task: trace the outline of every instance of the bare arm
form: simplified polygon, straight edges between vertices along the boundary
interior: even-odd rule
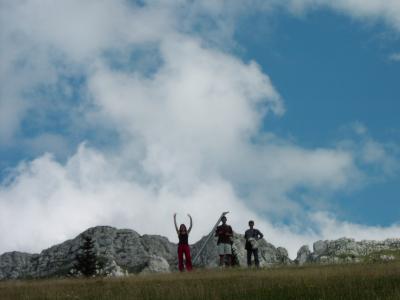
[[[173,217],[174,219],[174,223],[177,234],[179,234],[179,232],[176,221],[176,214],[175,212]]]
[[[188,214],[188,216],[190,220],[190,225],[188,230],[188,234],[189,234],[192,228],[193,223],[192,218],[190,214]]]

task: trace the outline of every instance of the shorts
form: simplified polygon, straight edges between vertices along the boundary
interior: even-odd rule
[[[218,254],[221,255],[231,255],[232,253],[232,247],[230,243],[222,243],[218,244]]]

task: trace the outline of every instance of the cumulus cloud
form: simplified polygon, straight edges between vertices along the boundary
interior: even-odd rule
[[[44,81],[48,85],[54,84],[60,73],[71,72],[73,77],[78,72],[86,71],[97,57],[107,51],[119,49],[118,55],[129,55],[132,47],[145,44],[156,43],[178,32],[193,34],[201,37],[203,43],[211,42],[219,47],[234,44],[233,37],[235,29],[235,21],[238,16],[260,10],[271,11],[279,7],[298,13],[322,7],[331,8],[361,19],[381,19],[399,29],[400,25],[399,14],[399,5],[397,1],[358,0],[342,1],[308,0],[264,1],[258,0],[236,1],[143,1],[143,6],[133,1],[86,1],[82,3],[76,0],[59,2],[30,0],[9,2],[4,1],[0,2],[0,36],[1,52],[0,78],[2,83],[0,102],[0,142],[4,143],[9,142],[20,128],[21,121],[36,103],[31,98],[28,102],[24,96]]]
[[[338,142],[338,147],[344,151],[352,152],[355,159],[359,165],[363,165],[371,168],[369,174],[369,180],[381,180],[383,173],[387,178],[397,174],[400,168],[398,157],[399,150],[397,145],[393,143],[383,143],[375,139],[369,132],[367,127],[360,122],[356,122],[343,128],[350,133],[355,133],[357,137],[351,137]]]
[[[106,50],[115,49],[126,49],[130,46],[157,41],[175,27],[170,23],[176,19],[169,16],[170,10],[163,9],[162,5],[148,6],[140,8],[127,1],[86,1],[82,3],[78,1],[62,1],[58,2],[29,0],[31,1],[0,2],[0,42],[1,46],[0,57],[1,61],[0,70],[1,87],[0,92],[0,142],[7,143],[18,132],[22,121],[32,109],[36,109],[41,103],[43,96],[35,98],[31,96],[41,87],[48,89],[57,84],[61,76],[84,76],[96,57],[103,55]],[[60,100],[52,98],[53,103]]]
[[[380,21],[388,25],[396,30],[400,30],[400,5],[398,1],[394,0],[383,1],[377,0],[338,0],[334,1],[326,0],[269,0],[265,1],[259,0],[251,0],[234,2],[221,0],[222,1],[199,1],[196,4],[196,12],[203,12],[205,11],[212,16],[219,16],[222,14],[230,18],[234,18],[240,15],[257,11],[272,12],[277,9],[284,9],[296,15],[301,15],[310,11],[315,11],[321,9],[329,9],[349,16],[361,21]],[[217,23],[225,34],[234,31],[234,26],[225,19],[225,22]]]
[[[191,237],[194,242],[208,232],[221,211],[230,210],[229,221],[237,232],[243,232],[248,219],[255,219],[258,226],[274,244],[288,247],[292,257],[301,244],[323,237],[329,237],[331,225],[315,215],[312,225],[308,223],[310,217],[301,203],[290,194],[299,189],[303,190],[311,201],[344,189],[363,179],[362,164],[378,165],[387,158],[388,150],[371,138],[362,145],[362,160],[350,142],[337,147],[310,149],[304,148],[261,130],[262,121],[271,115],[282,116],[285,111],[284,103],[269,76],[253,61],[245,63],[214,41],[232,37],[232,19],[218,21],[221,12],[227,9],[232,18],[253,4],[261,5],[260,1],[232,5],[230,1],[153,1],[140,6],[131,1],[31,1],[0,2],[1,37],[1,74],[0,123],[0,143],[15,137],[23,121],[30,120],[28,127],[55,121],[57,117],[68,115],[68,131],[91,130],[100,135],[105,131],[112,136],[107,147],[91,144],[90,137],[75,150],[69,137],[50,132],[45,128],[23,142],[39,156],[31,161],[21,162],[0,185],[0,252],[11,250],[36,251],[77,234],[88,227],[103,224],[132,228],[141,233],[158,233],[176,240],[171,223],[172,213],[176,211],[181,222],[188,211],[194,216],[195,226]],[[193,31],[198,24],[205,24],[203,17],[217,22],[212,26]],[[278,225],[281,216],[291,217],[292,225]],[[62,163],[46,151],[66,157]],[[391,234],[391,230],[381,229],[381,237]],[[64,79],[80,77],[79,84]],[[342,232],[348,234],[347,227],[341,223]],[[360,232],[368,232],[368,227],[361,227]],[[273,7],[265,4],[264,10]]]
[[[245,231],[247,219],[255,219],[258,227],[265,233],[269,241],[287,247],[293,258],[301,244],[309,244],[320,238],[348,236],[359,238],[380,238],[393,236],[398,228],[394,226],[387,228],[371,227],[336,221],[333,216],[321,212],[307,215],[308,220],[320,230],[302,229],[294,225],[274,225],[253,211],[242,199],[238,198],[230,182],[216,175],[200,182],[188,193],[177,191],[175,186],[165,183],[158,187],[153,181],[139,183],[132,174],[121,169],[126,167],[126,160],[120,157],[109,157],[98,151],[82,144],[74,155],[64,164],[57,162],[51,155],[47,154],[27,163],[21,163],[2,185],[0,192],[0,231],[3,238],[1,245],[1,251],[14,249],[34,251],[38,251],[52,243],[61,242],[88,227],[103,224],[111,224],[120,228],[130,227],[141,233],[162,234],[174,240],[176,239],[172,226],[168,226],[171,222],[173,212],[178,211],[178,222],[187,222],[186,213],[190,212],[194,218],[195,224],[191,239],[195,241],[208,232],[221,211],[230,209],[229,222],[237,232]]]
[[[206,233],[204,225],[210,217],[217,218],[221,210],[231,207],[250,215],[250,213],[242,203],[236,199],[229,184],[217,178],[201,183],[188,195],[178,194],[166,184],[158,188],[151,182],[147,184],[138,184],[128,176],[122,176],[116,162],[118,158],[111,159],[94,150],[81,145],[76,154],[70,158],[63,166],[47,154],[29,163],[20,165],[10,181],[3,185],[0,193],[2,236],[8,236],[9,228],[13,228],[12,238],[4,239],[1,244],[2,250],[24,248],[38,251],[50,241],[62,241],[70,236],[71,232],[78,233],[84,228],[101,224],[111,224],[121,227],[133,227],[141,233],[151,233],[164,234],[171,237],[172,227],[164,225],[172,221],[172,211],[191,212],[197,225],[193,233],[195,239]],[[204,205],[209,210],[203,210]]]
[[[400,30],[400,3],[395,0],[384,1],[376,0],[339,0],[335,1],[323,0],[287,0],[283,2],[293,13],[302,13],[309,10],[315,10],[321,8],[329,8],[361,20],[366,20],[383,21],[397,30]]]
[[[389,58],[391,61],[396,61],[394,62],[400,61],[400,53],[394,53],[390,55]]]
[[[263,74],[254,62],[247,65],[232,57],[210,49],[202,48],[196,41],[182,38],[162,46],[162,57],[165,62],[155,76],[149,79],[140,76],[115,72],[101,66],[90,80],[89,87],[100,110],[101,117],[117,126],[120,131],[143,140],[148,151],[144,164],[149,172],[160,173],[167,177],[185,168],[190,172],[197,172],[196,168],[204,167],[196,163],[208,161],[211,168],[234,148],[256,132],[264,115],[270,111],[276,114],[282,114],[284,110],[280,99],[267,76]],[[185,172],[180,175],[186,177]]]

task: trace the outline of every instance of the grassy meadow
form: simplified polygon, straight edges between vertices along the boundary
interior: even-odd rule
[[[400,263],[395,261],[390,263],[379,263],[294,267],[283,267],[257,270],[238,269],[199,270],[188,273],[179,273],[131,276],[124,278],[60,279],[17,281],[6,281],[0,282],[0,300],[17,299],[31,300],[58,299],[91,299],[95,300],[110,299],[136,299],[185,300],[189,299],[216,300],[222,299],[226,300],[289,299],[400,299]]]

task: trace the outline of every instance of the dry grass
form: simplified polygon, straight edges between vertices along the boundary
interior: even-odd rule
[[[52,299],[94,299],[98,300],[107,299],[156,299],[169,300],[206,299],[214,300],[225,299],[229,300],[262,299],[394,299],[400,299],[400,263],[395,262],[384,264],[370,264],[296,267],[284,267],[272,269],[256,270],[239,269],[209,270],[200,270],[190,273],[180,273],[139,276],[132,276],[120,279],[101,278],[93,279],[72,279],[17,281],[0,282],[0,300],[17,299],[35,300]]]

